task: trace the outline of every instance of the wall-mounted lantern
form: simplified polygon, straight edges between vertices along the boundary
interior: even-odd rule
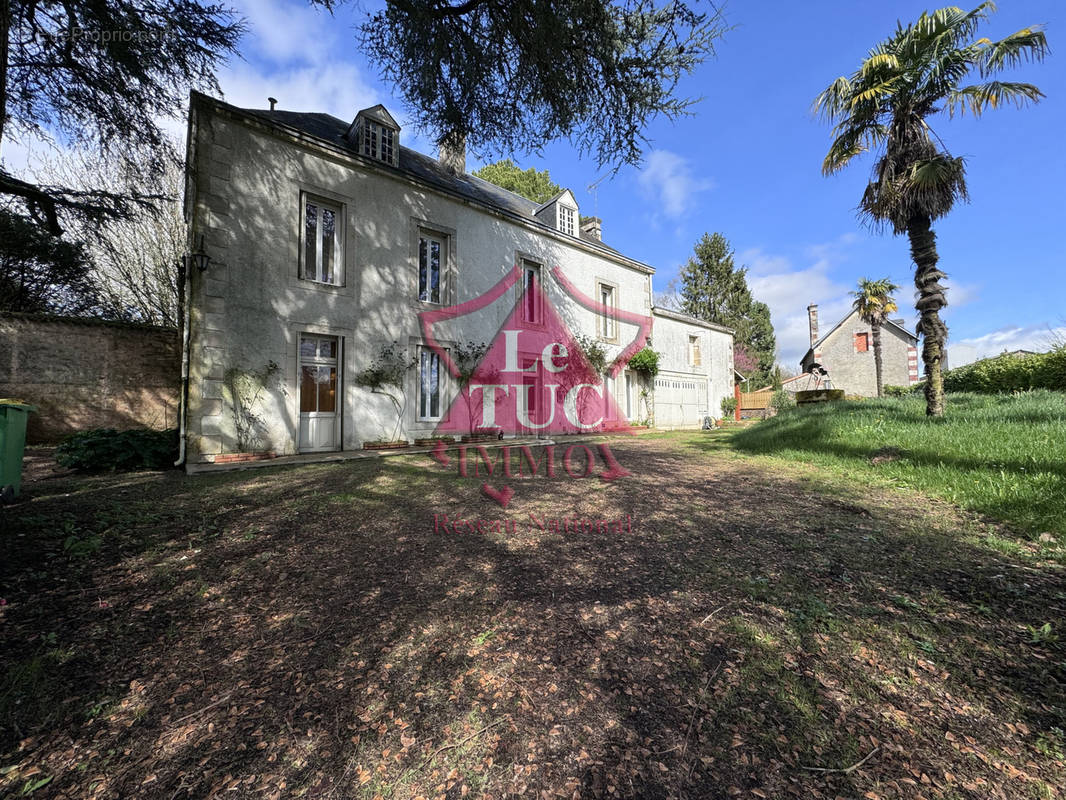
[[[201,273],[207,270],[211,259],[209,255],[205,252],[204,245],[204,235],[201,236],[199,247],[197,251],[186,256],[186,263],[191,266],[195,266]]]

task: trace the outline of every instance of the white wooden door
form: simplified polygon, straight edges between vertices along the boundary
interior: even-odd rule
[[[300,414],[299,447],[301,452],[329,451],[339,449],[340,411],[339,379],[340,343],[336,337],[300,334]]]

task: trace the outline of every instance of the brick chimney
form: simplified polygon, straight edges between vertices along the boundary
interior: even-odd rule
[[[812,348],[818,339],[818,333],[819,331],[817,305],[812,303],[807,308],[809,319],[810,344]]]
[[[580,224],[580,232],[598,241],[602,241],[602,219],[598,217],[583,217]]]
[[[441,140],[439,150],[439,163],[453,174],[462,174],[466,172],[466,158],[465,137],[457,134],[447,134]]]

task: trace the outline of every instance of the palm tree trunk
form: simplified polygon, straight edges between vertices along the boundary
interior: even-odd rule
[[[944,395],[942,375],[942,363],[944,347],[947,336],[947,327],[939,317],[939,310],[947,305],[945,287],[939,282],[947,276],[937,268],[936,239],[929,216],[916,216],[909,221],[907,231],[910,242],[912,259],[915,265],[915,285],[918,291],[916,308],[920,315],[918,332],[923,338],[922,356],[925,367],[925,384],[926,412],[928,416],[942,416],[944,412]]]
[[[881,325],[879,321],[874,321],[871,325],[874,353],[876,384],[876,394],[879,399],[883,396],[883,365],[881,343]]]

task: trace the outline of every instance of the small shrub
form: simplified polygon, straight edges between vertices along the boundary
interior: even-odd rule
[[[95,429],[74,434],[63,441],[56,449],[56,460],[61,466],[86,471],[127,471],[143,469],[166,469],[172,467],[178,456],[178,429],[159,431],[144,429],[119,431],[112,429]]]
[[[735,396],[728,396],[721,399],[721,408],[725,417],[733,417],[737,406],[737,400]]]
[[[911,391],[911,387],[907,386],[891,385],[885,385],[883,388],[883,394],[887,397],[900,397],[907,396]]]
[[[648,380],[654,379],[657,375],[659,371],[659,364],[660,354],[656,351],[646,346],[631,357],[628,363],[630,369],[640,373]]]
[[[581,334],[576,334],[574,338],[576,343],[581,350],[585,360],[589,367],[594,371],[596,375],[603,375],[606,371],[609,364],[607,356],[607,350],[601,343],[594,338]]]
[[[381,344],[378,355],[369,367],[357,373],[354,377],[355,385],[379,391],[387,387],[394,387],[402,392],[404,388],[406,372],[415,365],[416,359],[408,354],[406,348],[401,347],[398,341]]]
[[[779,389],[773,392],[770,402],[770,407],[777,412],[793,407],[796,405],[795,395],[783,389]]]

